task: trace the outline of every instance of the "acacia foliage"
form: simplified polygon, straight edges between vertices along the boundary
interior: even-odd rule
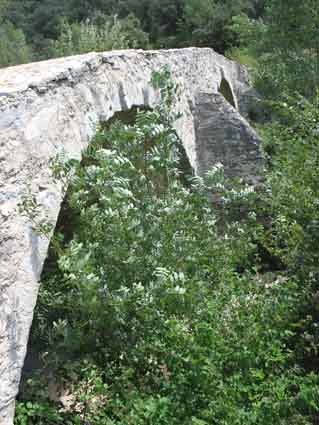
[[[273,102],[273,111],[277,119],[263,128],[264,142],[264,147],[270,162],[270,171],[268,177],[268,182],[272,195],[271,208],[275,217],[270,232],[274,238],[271,243],[276,253],[291,271],[300,274],[303,280],[309,278],[317,282],[319,269],[318,244],[319,211],[318,206],[319,195],[317,181],[318,181],[319,141],[319,96],[310,101],[300,96],[288,98],[285,102]]]
[[[319,391],[318,378],[312,366],[303,362],[310,352],[312,360],[317,346],[316,323],[311,317],[311,280],[308,273],[295,273],[303,267],[291,268],[283,250],[282,261],[287,265],[279,271],[265,273],[263,259],[259,256],[258,243],[266,245],[264,227],[258,222],[259,206],[273,201],[266,194],[263,200],[249,187],[229,188],[219,164],[204,178],[190,178],[188,188],[182,185],[178,163],[179,141],[172,127],[175,88],[166,71],[154,74],[153,83],[162,92],[163,102],[154,111],[138,111],[134,124],[115,123],[108,129],[101,129],[85,154],[82,164],[75,164],[68,199],[75,225],[62,245],[58,258],[52,260],[43,279],[31,341],[42,353],[42,368],[28,382],[17,408],[16,424],[21,425],[29,417],[33,424],[180,425],[227,425],[312,424],[318,409]],[[282,205],[275,200],[286,192],[284,182],[288,183],[288,173],[274,199],[272,214],[277,215]],[[222,199],[218,209],[210,201],[210,191],[218,191]],[[280,249],[285,240],[276,239],[277,229],[267,235]],[[285,217],[289,211],[288,204],[280,211]],[[63,407],[55,401],[62,395]],[[55,168],[57,178],[62,168]],[[240,207],[242,214],[237,214],[235,207]]]

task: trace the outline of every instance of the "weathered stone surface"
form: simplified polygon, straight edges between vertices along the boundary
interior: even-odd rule
[[[19,66],[0,70],[0,425],[11,425],[14,406],[26,350],[27,341],[38,290],[38,284],[49,241],[34,234],[30,223],[18,213],[17,204],[29,184],[43,206],[42,213],[48,216],[53,225],[56,221],[61,201],[61,188],[53,182],[48,163],[62,147],[68,156],[79,157],[94,132],[98,122],[107,120],[117,111],[126,110],[133,106],[153,106],[158,100],[158,93],[154,92],[149,83],[152,71],[166,64],[170,66],[174,80],[180,84],[182,96],[176,108],[184,114],[176,124],[176,129],[183,142],[190,161],[196,172],[202,173],[215,162],[224,162],[227,171],[253,179],[258,175],[259,159],[258,138],[240,114],[243,96],[249,89],[247,74],[244,68],[209,49],[191,49],[168,51],[122,51],[84,55]],[[223,79],[228,83],[227,92],[231,94],[231,106],[219,91]]]
[[[197,155],[197,170],[198,174],[203,175],[215,164],[220,161],[224,166],[225,174],[231,177],[242,177],[250,183],[255,184],[259,178],[262,162],[261,152],[259,151],[260,140],[256,133],[251,127],[247,125],[247,121],[243,118],[231,104],[227,104],[221,94],[217,93],[198,93],[195,98],[194,124]]]

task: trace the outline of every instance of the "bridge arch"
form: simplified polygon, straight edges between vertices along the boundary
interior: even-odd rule
[[[221,81],[219,86],[218,91],[226,100],[228,103],[236,109],[237,109],[237,103],[235,99],[235,96],[232,89],[230,84],[226,78],[224,76]]]

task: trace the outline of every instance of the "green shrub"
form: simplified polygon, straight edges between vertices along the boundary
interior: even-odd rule
[[[31,59],[31,52],[26,42],[25,37],[22,31],[15,28],[13,24],[9,21],[4,21],[4,22],[0,20],[0,67],[4,67],[29,62]]]
[[[318,135],[319,127],[318,98],[311,102],[301,98],[288,98],[286,102],[272,104],[275,120],[264,129],[265,150],[270,155],[271,169],[268,178],[269,191],[271,191],[271,207],[274,220],[268,233],[274,250],[291,271],[303,273],[303,278],[318,275],[318,227],[319,220],[318,199],[319,195],[318,188],[318,160],[319,140]]]
[[[318,377],[311,368],[305,369],[299,345],[311,320],[304,317],[309,301],[309,285],[301,286],[298,277],[285,271],[262,273],[256,242],[263,241],[264,232],[254,212],[258,196],[251,188],[233,187],[229,190],[220,166],[216,166],[205,178],[189,177],[189,188],[182,186],[178,164],[179,140],[172,127],[175,89],[167,70],[153,75],[153,85],[162,92],[163,102],[152,111],[139,111],[132,126],[117,122],[108,129],[101,128],[80,163],[75,163],[67,200],[74,219],[71,240],[63,242],[57,259],[52,258],[50,267],[44,275],[30,345],[39,348],[43,367],[25,384],[24,399],[29,398],[32,424],[58,423],[60,415],[66,424],[147,425],[270,425],[310,425],[318,409],[319,394]],[[209,195],[213,189],[221,194],[221,206],[218,210],[211,204]],[[28,405],[22,400],[15,423],[28,414]],[[63,165],[54,167],[56,177],[65,176]],[[239,216],[235,208],[240,205],[248,212]],[[47,408],[47,417],[40,416]]]
[[[67,20],[61,20],[61,33],[57,41],[54,42],[54,54],[57,56],[64,56],[89,52],[92,51],[105,51],[115,49],[144,48],[148,48],[148,38],[147,34],[143,32],[140,26],[140,22],[132,15],[128,15],[125,19],[119,19],[116,17],[98,16],[97,23],[89,21],[69,24]]]

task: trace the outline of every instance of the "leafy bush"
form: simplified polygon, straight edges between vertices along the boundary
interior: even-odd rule
[[[266,96],[271,99],[282,99],[288,94],[293,95],[297,92],[308,98],[314,98],[318,85],[319,53],[318,49],[319,35],[319,10],[317,0],[306,0],[302,2],[295,0],[269,0],[262,20],[252,19],[243,13],[233,18],[230,28],[239,38],[241,55],[255,57],[257,64],[254,68],[254,75],[257,88]]]
[[[152,111],[139,111],[132,126],[117,122],[108,129],[101,128],[80,163],[75,164],[68,195],[68,205],[72,212],[73,228],[61,247],[62,253],[51,259],[50,267],[44,275],[31,341],[41,351],[42,367],[25,385],[23,404],[19,404],[16,423],[20,425],[29,414],[34,424],[62,423],[69,424],[196,425],[229,424],[252,425],[310,425],[318,409],[319,390],[317,373],[302,364],[303,354],[299,348],[310,320],[304,317],[309,305],[309,285],[301,285],[297,275],[285,271],[261,273],[257,242],[264,241],[264,232],[255,212],[258,196],[250,187],[229,188],[219,164],[205,178],[189,177],[189,188],[183,186],[178,165],[179,139],[172,128],[175,87],[167,78],[169,74],[166,70],[153,76],[153,84],[162,94],[162,103]],[[221,206],[217,208],[209,201],[212,190],[219,193]],[[56,176],[65,176],[63,168],[55,167]],[[235,209],[240,206],[247,213],[239,214]],[[41,415],[47,408],[47,417]]]
[[[61,25],[61,33],[57,41],[54,42],[54,54],[58,56],[64,56],[89,52],[92,51],[105,51],[114,49],[145,48],[148,46],[148,35],[144,33],[140,27],[140,22],[133,15],[129,15],[124,19],[119,19],[115,16],[109,17],[99,15],[96,23],[88,21],[84,22],[69,24],[67,20],[62,20]]]
[[[272,239],[272,245],[278,255],[290,270],[300,273],[306,278],[312,275],[317,276],[319,271],[318,266],[318,228],[319,218],[318,201],[319,197],[318,186],[319,116],[318,108],[319,104],[319,97],[311,102],[301,97],[297,98],[288,98],[286,102],[272,103],[273,113],[276,119],[264,129],[264,146],[271,159],[271,171],[268,177],[268,184],[272,195],[271,202],[272,214],[275,218],[268,233]]]
[[[26,42],[25,36],[21,30],[15,28],[13,24],[9,21],[0,21],[0,50],[1,54],[0,59],[0,67],[3,67],[25,63],[31,60],[31,51]]]
[[[254,2],[247,0],[185,0],[184,13],[185,24],[189,29],[193,43],[199,46],[208,46],[213,48],[222,53],[231,47],[235,47],[237,44],[236,32],[231,28],[232,17],[244,13],[253,13],[254,9]]]

